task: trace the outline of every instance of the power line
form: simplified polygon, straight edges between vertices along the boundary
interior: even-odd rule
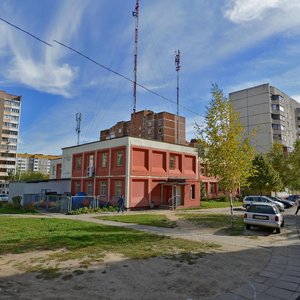
[[[113,73],[132,83],[134,83],[134,81],[128,77],[118,72],[113,70],[98,62],[86,55],[79,51],[56,40],[52,40],[56,43],[74,52],[95,64],[107,70],[108,71]],[[0,20],[17,29],[23,32],[37,40],[42,43],[50,47],[54,47],[52,45],[44,41],[38,37],[23,29],[11,23],[0,17]],[[161,95],[158,93],[137,82],[136,81],[136,85],[145,90],[160,98],[175,104],[177,104],[177,101],[173,100]],[[192,113],[199,116],[203,116],[198,113],[182,105],[179,105],[179,106]]]
[[[23,32],[32,37],[40,42],[41,42],[47,45],[48,46],[53,47],[52,45],[42,40],[36,36],[25,30],[15,25],[14,24],[7,21],[0,17],[0,20],[6,23],[11,26],[12,26],[17,29]]]

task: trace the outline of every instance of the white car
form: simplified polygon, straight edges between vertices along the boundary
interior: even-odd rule
[[[8,195],[6,194],[0,194],[0,202],[8,202]]]
[[[277,201],[273,200],[266,196],[245,196],[243,200],[243,207],[247,209],[249,206],[251,204],[255,202],[260,203],[271,203],[276,204],[280,211],[283,212],[284,210],[284,205],[281,203]]]
[[[253,226],[266,227],[275,229],[276,233],[280,233],[281,229],[284,225],[284,219],[282,214],[278,209],[277,205],[269,203],[254,203],[249,206],[244,216],[244,222],[247,230],[250,230],[252,225]]]

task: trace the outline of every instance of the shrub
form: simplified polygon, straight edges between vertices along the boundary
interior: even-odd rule
[[[20,207],[21,209],[21,203],[22,197],[20,196],[16,196],[12,197],[12,202],[13,208],[19,209]]]

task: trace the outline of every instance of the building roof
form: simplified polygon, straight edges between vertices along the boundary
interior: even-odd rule
[[[18,96],[6,93],[5,91],[0,90],[0,99],[16,100],[20,101],[21,100],[21,96]]]

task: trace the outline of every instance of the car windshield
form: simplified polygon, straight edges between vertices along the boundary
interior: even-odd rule
[[[275,211],[273,207],[272,206],[264,205],[251,205],[248,209],[247,211],[249,212],[260,213],[271,214],[275,214]]]

